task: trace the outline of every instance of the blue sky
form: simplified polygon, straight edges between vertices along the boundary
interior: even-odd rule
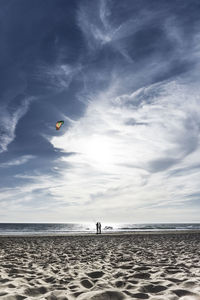
[[[97,220],[108,222],[199,222],[200,204],[200,81],[199,77],[200,57],[200,1],[170,0],[128,0],[124,1],[110,0],[89,1],[63,0],[0,0],[0,179],[0,222],[81,222]],[[57,120],[64,120],[64,124],[58,132],[54,129]]]

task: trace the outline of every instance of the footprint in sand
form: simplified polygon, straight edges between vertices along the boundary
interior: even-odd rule
[[[167,289],[165,286],[159,285],[154,285],[150,284],[150,285],[143,286],[141,289],[142,292],[151,293],[158,293]]]
[[[73,284],[71,284],[68,286],[70,290],[78,290],[79,288],[79,286],[72,283]]]
[[[197,295],[196,294],[191,292],[187,290],[181,289],[176,289],[178,290],[173,290],[174,293],[179,297],[188,296],[183,298],[185,298],[189,300],[190,298],[192,299],[194,299],[196,300],[194,297],[197,297],[199,296]],[[192,297],[194,298],[191,298],[191,297]]]
[[[90,280],[86,279],[82,279],[84,280],[81,280],[81,285],[86,288],[89,289],[93,287],[93,284]]]
[[[121,269],[129,270],[133,268],[132,264],[124,264],[117,266]]]
[[[182,279],[172,278],[166,277],[165,279],[175,283],[180,283],[184,281],[186,279]]]
[[[126,281],[119,280],[115,282],[115,286],[118,288],[121,288],[125,286],[126,285]]]
[[[144,293],[134,293],[136,294],[132,294],[133,299],[134,298],[141,299],[148,299],[149,297],[149,295]]]
[[[87,273],[87,275],[91,278],[101,278],[105,273],[101,271],[95,271],[93,272]]]
[[[1,278],[0,283],[5,283],[11,281],[8,279],[2,279]]]
[[[47,289],[47,288],[43,286],[40,287],[28,288],[25,290],[25,294],[29,296],[35,297],[36,296],[40,296],[38,295],[44,294],[49,291]]]
[[[197,281],[187,280],[189,281],[185,281],[183,284],[184,287],[187,288],[191,289],[192,288],[196,286],[198,286],[198,282]]]
[[[134,279],[135,278],[142,279],[149,279],[150,278],[150,274],[148,273],[137,273],[133,274]]]
[[[11,283],[6,286],[9,288],[16,288],[16,286]]]

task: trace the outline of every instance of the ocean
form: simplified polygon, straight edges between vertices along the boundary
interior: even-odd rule
[[[36,235],[45,234],[73,234],[88,233],[88,234],[96,232],[96,227],[95,223],[0,223],[0,235],[27,235],[32,234]],[[137,232],[144,231],[155,231],[159,230],[159,231],[190,230],[200,230],[200,223],[167,223],[145,224],[107,224],[102,222],[102,233],[128,232],[132,232],[133,231]]]

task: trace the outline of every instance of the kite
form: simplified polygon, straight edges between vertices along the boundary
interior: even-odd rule
[[[64,121],[58,121],[56,124],[56,130],[59,130],[60,128],[64,123]]]

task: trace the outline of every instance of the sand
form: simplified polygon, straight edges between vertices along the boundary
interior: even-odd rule
[[[97,300],[147,299],[161,300],[165,299],[200,300],[200,233],[170,233],[166,234],[139,234],[107,235],[74,236],[8,237],[0,237],[0,300],[41,299],[54,300],[58,299]]]

